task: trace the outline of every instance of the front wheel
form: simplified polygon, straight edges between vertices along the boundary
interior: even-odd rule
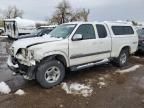
[[[36,79],[41,86],[45,88],[49,88],[54,86],[58,84],[64,79],[65,73],[65,69],[63,65],[60,61],[54,60],[50,60],[52,61],[44,61],[38,68],[38,70],[36,74]]]

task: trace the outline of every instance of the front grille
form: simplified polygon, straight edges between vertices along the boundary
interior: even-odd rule
[[[17,59],[12,56],[11,59],[11,60],[14,65],[17,64],[18,64],[19,68],[19,70],[24,71],[22,72],[27,72],[28,70],[28,66],[26,66],[22,64],[19,63]]]
[[[19,64],[19,66],[20,70],[27,73],[28,71],[28,66],[21,64]]]

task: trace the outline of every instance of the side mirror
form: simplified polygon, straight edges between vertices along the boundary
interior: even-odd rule
[[[82,40],[83,36],[82,38],[82,34],[75,34],[72,39],[74,41]]]

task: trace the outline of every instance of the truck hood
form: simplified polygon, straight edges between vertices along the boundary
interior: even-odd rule
[[[12,48],[14,48],[15,52],[14,50],[15,54],[19,48],[25,48],[35,45],[49,42],[58,41],[62,40],[62,38],[47,37],[46,37],[33,37],[35,38],[31,38],[21,39],[16,41],[12,44]]]

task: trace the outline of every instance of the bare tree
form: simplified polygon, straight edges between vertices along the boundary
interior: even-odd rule
[[[64,1],[60,2],[56,8],[55,14],[54,14],[50,20],[51,24],[53,22],[57,22],[59,24],[63,23],[68,22],[69,18],[71,14],[71,7],[69,3],[70,2],[65,1],[67,0],[62,0]]]
[[[54,23],[61,24],[66,22],[79,21],[88,21],[88,16],[90,12],[88,8],[88,10],[84,9],[80,9],[76,11],[73,10],[73,12],[71,7],[69,3],[70,2],[65,1],[67,0],[62,0],[64,1],[60,2],[56,8],[56,10],[54,14],[50,20],[48,21],[52,24]]]
[[[21,19],[24,13],[23,10],[18,9],[16,6],[8,6],[8,8],[7,9],[3,11],[4,18],[8,18],[8,19],[12,18],[21,17]]]
[[[57,14],[55,15],[53,15],[51,19],[48,21],[52,24],[56,24],[54,23],[58,24],[61,24],[62,22],[61,21],[61,17]]]
[[[71,20],[69,21],[88,21],[88,16],[90,12],[89,8],[86,12],[86,9],[80,9],[82,10],[77,10],[77,11],[72,13]]]
[[[68,2],[65,0],[63,0],[57,7],[57,13],[60,18],[61,22],[60,20],[60,23],[64,23],[67,22],[68,18],[67,18],[71,13],[70,14],[71,8],[71,7],[69,3],[70,2]]]
[[[88,21],[88,17],[90,13],[90,10],[88,9],[89,10],[83,9],[79,12],[81,18],[82,18],[83,21]]]
[[[72,13],[69,21],[71,22],[74,21],[80,21],[81,19],[81,17],[79,11],[73,11]]]

